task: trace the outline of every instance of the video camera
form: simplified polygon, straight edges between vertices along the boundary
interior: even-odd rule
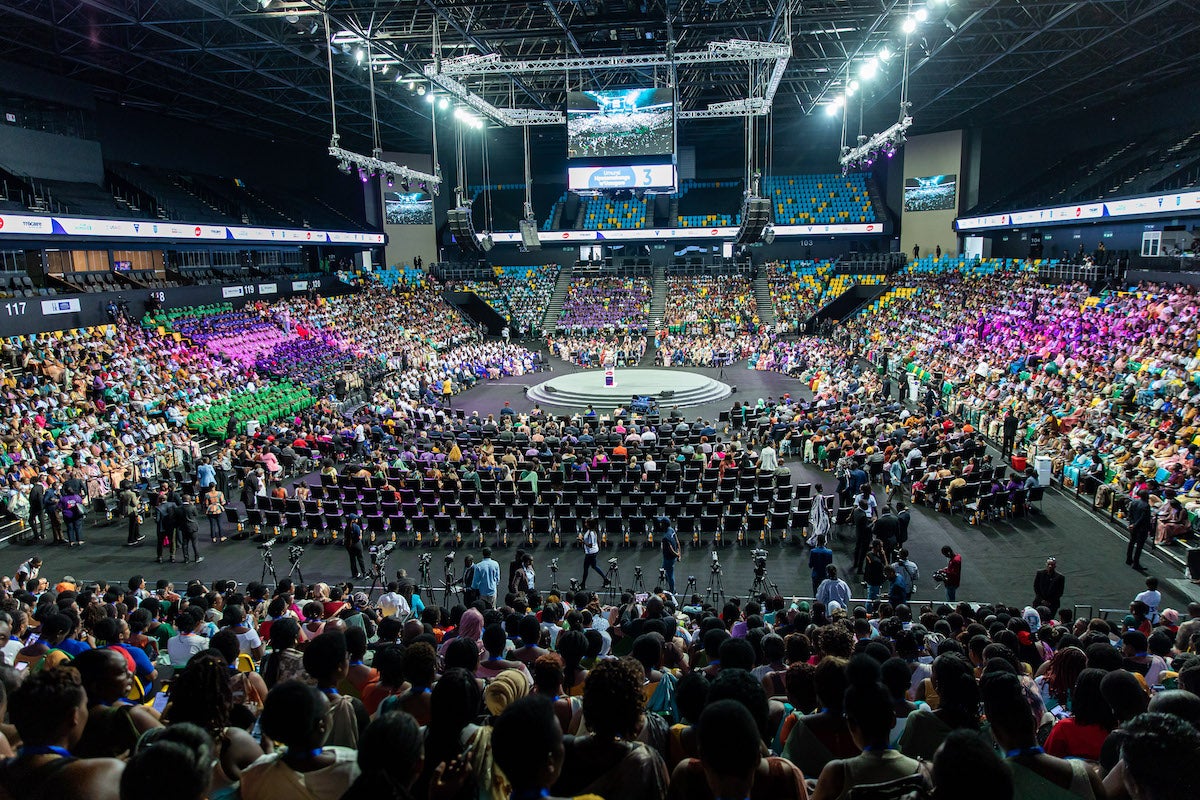
[[[420,566],[425,567],[429,567],[431,560],[431,554],[427,553],[420,553],[419,556],[419,562]]]
[[[643,568],[639,565],[635,565],[634,570],[634,575],[635,579],[640,579],[643,574]]]
[[[615,557],[613,557],[608,560],[609,567],[616,567],[618,564],[618,559]]]
[[[558,571],[559,567],[559,558],[552,558],[548,563],[548,567],[552,573]]]
[[[719,560],[718,554],[715,550],[711,552],[711,563],[710,567],[713,574],[720,574],[722,571],[722,567]]]
[[[304,553],[305,549],[302,545],[290,545],[288,548],[288,558],[290,563],[294,564],[300,561]]]
[[[387,557],[395,547],[395,542],[389,541],[381,546],[377,545],[369,547],[369,553],[372,563],[376,563],[381,564],[386,561]]]
[[[756,548],[752,552],[753,568],[756,576],[762,576],[765,572],[769,553],[765,550]]]
[[[448,567],[452,565],[455,559],[456,554],[455,551],[451,551],[444,556],[444,564]]]

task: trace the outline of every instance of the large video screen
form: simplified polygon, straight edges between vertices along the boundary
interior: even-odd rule
[[[431,197],[423,192],[406,192],[384,191],[385,218],[386,224],[401,225],[433,225],[433,202]]]
[[[674,97],[671,89],[621,89],[569,93],[567,104],[568,158],[595,158],[668,155],[674,152]]]
[[[953,210],[956,206],[956,174],[905,178],[903,206],[905,212]]]
[[[617,165],[598,167],[568,167],[568,187],[571,191],[637,189],[668,189],[672,190],[676,188],[676,172],[673,164],[650,164],[646,165]]]

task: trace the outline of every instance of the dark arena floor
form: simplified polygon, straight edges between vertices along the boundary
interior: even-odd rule
[[[945,562],[939,550],[948,544],[964,557],[964,571],[958,601],[1024,603],[1033,600],[1032,576],[1053,555],[1067,580],[1063,608],[1079,605],[1098,613],[1101,608],[1124,608],[1143,587],[1147,575],[1159,576],[1165,594],[1164,605],[1179,607],[1200,596],[1199,588],[1183,580],[1177,565],[1162,562],[1151,549],[1142,557],[1148,572],[1139,573],[1124,565],[1126,541],[1111,525],[1057,491],[1048,491],[1039,514],[970,526],[960,515],[951,516],[922,507],[913,508],[908,547],[921,572],[915,599],[928,603],[944,599],[944,592],[930,577]],[[249,540],[210,544],[203,524],[199,539],[203,563],[155,563],[152,521],[142,527],[148,538],[138,547],[126,547],[124,524],[96,525],[91,520],[84,530],[85,547],[72,550],[10,541],[2,546],[10,571],[35,552],[46,562],[42,572],[53,581],[67,574],[84,581],[100,579],[122,583],[135,574],[174,580],[178,586],[195,577],[208,582],[229,578],[244,582],[262,578],[261,551]],[[524,396],[525,389],[548,378],[545,372],[481,384],[453,398],[456,407],[493,413],[507,401],[519,410],[533,406]],[[786,597],[811,595],[806,547],[776,543],[768,545],[767,576]],[[808,387],[779,374],[748,370],[743,366],[725,369],[725,381],[739,389],[733,399],[806,394]],[[349,580],[348,558],[339,546],[308,546],[299,565],[305,583]],[[559,559],[558,584],[564,589],[582,570],[583,552],[569,543],[561,550],[540,543],[533,551],[538,587],[543,592],[551,587],[550,559]],[[634,587],[635,567],[641,567],[646,589],[655,587],[661,560],[657,549],[615,547],[601,555],[602,568],[608,558],[616,558],[624,588]],[[724,595],[747,595],[754,581],[751,547],[726,546],[719,551]],[[692,575],[702,596],[710,586],[712,555],[687,548],[675,571],[678,591],[683,592]],[[835,484],[834,477],[790,457],[784,461],[795,483],[824,483],[827,494]],[[418,574],[418,551],[400,546],[389,555],[386,572],[403,569],[416,578]],[[852,527],[846,526],[835,536],[835,565],[848,570],[854,546]],[[686,416],[712,418],[731,404],[728,400],[685,410]],[[432,584],[441,586],[443,556],[451,550],[444,547],[432,558]],[[277,546],[274,558],[279,578],[288,572],[287,555]],[[505,567],[518,544],[494,554]],[[865,596],[865,588],[851,583],[856,598]],[[716,378],[719,370],[688,369]],[[463,550],[456,554],[456,571],[461,572]],[[554,361],[556,372],[576,369]],[[600,588],[594,574],[588,588]],[[434,599],[444,599],[439,587]]]

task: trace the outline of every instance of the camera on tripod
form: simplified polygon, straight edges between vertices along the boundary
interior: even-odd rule
[[[300,561],[304,553],[304,547],[300,545],[290,545],[288,548],[288,558],[290,563],[295,564]]]
[[[370,560],[374,563],[383,564],[386,560],[388,556],[395,546],[394,542],[390,541],[381,546],[371,546],[369,550]]]
[[[768,556],[769,555],[767,551],[762,549],[756,549],[752,551],[753,564],[756,571],[765,569]]]
[[[453,564],[456,555],[455,551],[451,551],[446,555],[444,557],[444,562],[447,567]]]
[[[548,563],[548,567],[551,572],[557,572],[559,568],[559,558],[552,558]]]
[[[618,563],[618,559],[615,557],[613,557],[608,560],[609,567],[616,567]]]
[[[635,579],[640,579],[643,575],[643,568],[639,565],[634,566],[634,575]]]
[[[710,567],[713,574],[720,574],[722,571],[722,567],[719,560],[718,553],[715,551],[711,551],[711,563]]]
[[[419,556],[419,562],[420,566],[427,568],[430,564],[431,560],[431,554],[427,553],[420,553]]]

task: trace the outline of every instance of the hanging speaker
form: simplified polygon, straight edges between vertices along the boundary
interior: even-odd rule
[[[522,243],[527,251],[540,250],[540,240],[538,234],[537,222],[533,219],[521,219],[519,222],[519,229]]]
[[[775,230],[771,227],[767,227],[762,234],[762,240],[764,244],[770,245],[775,241],[776,235]]]
[[[478,240],[478,246],[485,253],[490,251],[494,246],[494,241],[491,234],[486,234]]]
[[[473,225],[470,206],[462,206],[448,210],[447,219],[451,234],[459,248],[465,252],[478,252],[481,248]]]
[[[734,240],[736,244],[754,244],[763,240],[763,232],[771,222],[771,202],[766,198],[754,196],[750,196],[745,199],[742,210],[742,221]]]

